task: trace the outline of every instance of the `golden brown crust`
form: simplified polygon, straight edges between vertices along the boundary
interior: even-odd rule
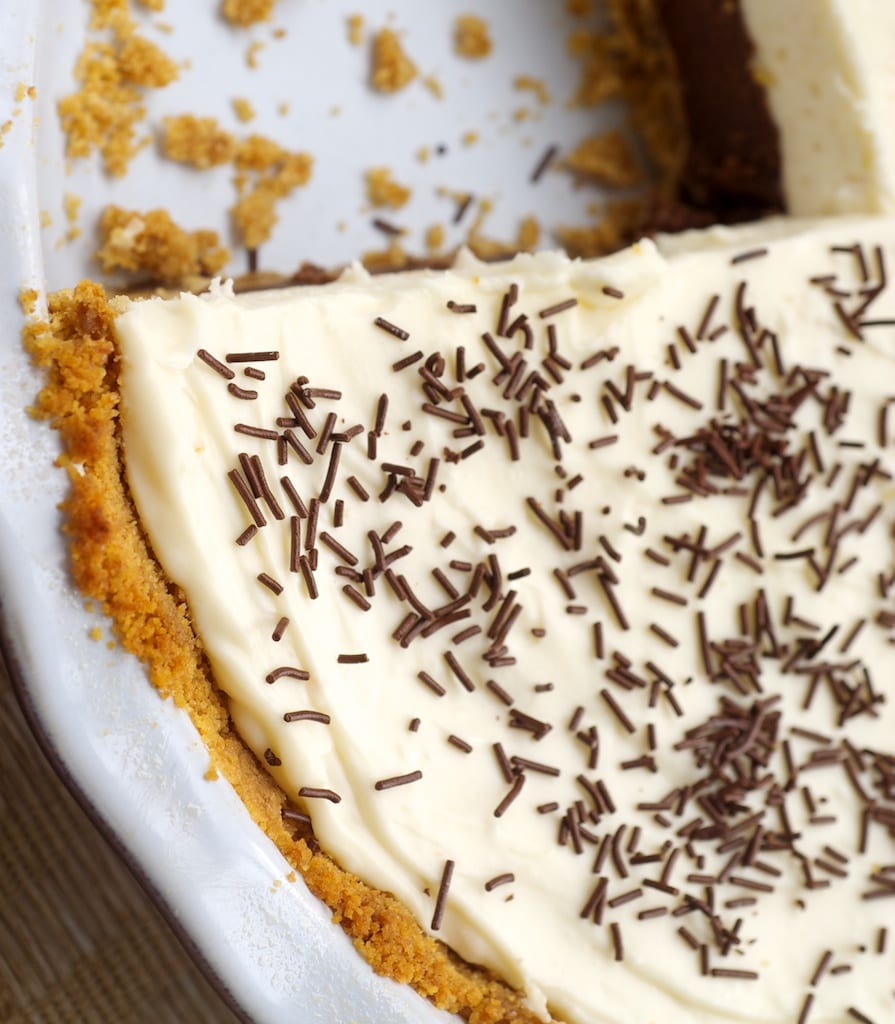
[[[254,819],[303,877],[310,890],[330,907],[334,918],[375,971],[410,985],[440,1008],[455,1012],[474,1024],[531,1024],[538,1019],[521,1004],[516,994],[482,970],[466,965],[419,928],[408,911],[390,895],[373,889],[343,870],[318,849],[313,836],[294,836],[282,818],[288,799],[232,729],[224,697],[213,682],[182,597],[167,584],[148,547],[123,482],[118,424],[118,355],[114,328],[115,306],[98,284],[83,281],[74,289],[49,297],[49,323],[31,322],[25,333],[25,342],[37,364],[46,370],[46,382],[33,411],[60,431],[65,447],[59,463],[69,470],[70,492],[63,505],[74,581],[85,596],[93,598],[112,619],[122,645],[142,660],[157,690],[188,711],[209,753],[213,776],[219,773],[231,783]]]

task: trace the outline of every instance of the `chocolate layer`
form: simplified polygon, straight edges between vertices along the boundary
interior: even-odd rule
[[[683,200],[696,206],[711,208],[723,214],[724,210],[765,212],[783,208],[779,136],[763,90],[751,71],[754,49],[737,0],[656,0],[658,12],[677,62],[690,141],[681,187]]]

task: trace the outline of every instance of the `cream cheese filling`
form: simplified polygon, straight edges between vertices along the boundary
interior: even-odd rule
[[[771,112],[779,128],[784,192],[789,214],[801,216],[895,212],[895,141],[891,113],[895,99],[895,6],[876,0],[818,0],[808,3],[791,0],[740,0],[740,10],[756,48],[756,77],[765,88]]]
[[[893,1015],[892,946],[885,931],[895,896],[895,766],[890,686],[895,456],[895,304],[885,278],[895,243],[895,226],[881,220],[848,221],[705,232],[583,263],[548,254],[487,266],[463,256],[453,270],[370,277],[355,268],[335,284],[234,297],[226,285],[199,297],[133,302],[119,317],[124,445],[129,485],[159,562],[186,593],[197,630],[242,735],[311,818],[321,843],[344,867],[401,898],[424,926],[468,959],[499,971],[545,1017],[612,1024],[796,1021],[810,996],[810,1024],[834,1024],[852,1008],[877,1022]]]

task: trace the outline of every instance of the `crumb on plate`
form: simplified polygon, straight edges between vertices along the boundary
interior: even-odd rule
[[[385,167],[376,167],[368,170],[365,175],[367,199],[373,207],[380,208],[385,207],[396,209],[403,207],[413,194],[410,188],[402,185],[395,181],[389,168]]]
[[[454,26],[454,49],[457,55],[470,59],[481,59],[488,56],[494,50],[488,23],[478,15],[472,14],[462,14],[456,18]]]
[[[370,79],[371,86],[375,91],[383,93],[394,93],[406,87],[418,74],[416,66],[406,53],[396,33],[391,28],[383,28],[373,36],[372,47],[372,61]]]
[[[105,273],[120,270],[148,274],[156,281],[175,282],[198,276],[213,276],[221,271],[229,259],[229,252],[221,244],[216,232],[209,230],[188,231],[177,225],[166,210],[157,209],[142,213],[111,205],[103,211],[100,222],[101,245],[95,255]]]
[[[223,0],[221,7],[221,12],[224,18],[232,25],[239,27],[247,27],[270,19],[276,0]]]
[[[268,239],[277,220],[276,204],[310,180],[314,160],[308,153],[289,151],[263,136],[255,134],[240,142],[235,149],[234,162],[237,172],[235,179],[238,198],[231,212],[237,229],[247,247],[252,250]]]
[[[613,187],[630,187],[642,182],[642,172],[633,147],[624,134],[617,130],[611,130],[585,138],[563,159],[562,166],[576,175]]]
[[[149,142],[148,138],[136,139],[136,127],[145,117],[144,90],[165,87],[178,77],[178,66],[154,43],[137,34],[127,12],[127,5],[111,0],[94,0],[91,25],[98,28],[111,27],[113,37],[108,41],[87,41],[75,65],[74,76],[79,85],[78,90],[59,100],[58,109],[62,129],[66,137],[66,155],[73,159],[89,156],[95,149],[100,152],[104,168],[113,178],[124,175],[133,157]]]
[[[513,82],[514,88],[519,91],[528,91],[533,93],[536,97],[539,103],[546,105],[551,102],[551,97],[546,84],[543,79],[527,74],[521,74],[516,76]]]
[[[205,169],[232,161],[236,147],[236,139],[222,128],[214,117],[197,117],[191,114],[165,117],[163,125],[162,151],[167,158],[200,169]]]
[[[435,98],[440,100],[444,98],[444,88],[439,78],[433,74],[429,74],[424,77],[422,81],[424,85],[427,89]]]
[[[244,97],[234,97],[231,102],[232,107],[237,118],[240,122],[245,123],[249,122],[257,115],[253,105],[249,99]]]
[[[347,17],[346,21],[349,43],[354,46],[358,46],[362,45],[364,38],[364,16],[361,14],[352,14]]]
[[[428,251],[433,252],[440,251],[443,247],[445,242],[446,234],[445,227],[441,224],[433,224],[426,229],[425,236],[425,244]]]

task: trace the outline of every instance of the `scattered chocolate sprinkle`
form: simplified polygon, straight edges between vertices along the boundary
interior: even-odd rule
[[[536,184],[546,172],[560,150],[557,145],[553,144],[547,147],[531,173],[530,180],[532,184]]]
[[[261,583],[277,595],[281,594],[283,590],[283,586],[275,579],[265,572],[261,572],[256,578]]]
[[[351,654],[343,653],[338,655],[337,660],[338,664],[354,664],[369,663],[369,658],[366,653],[361,653]]]
[[[538,315],[540,319],[546,319],[572,308],[578,305],[578,299],[573,297],[566,300],[554,304],[539,311]]]
[[[636,729],[630,719],[618,703],[609,690],[605,689],[600,689],[600,695],[616,717],[625,730],[625,731],[632,735]]]
[[[257,504],[255,497],[245,479],[236,469],[230,471],[227,475],[245,504],[254,522],[254,526],[261,527],[266,526],[266,520],[261,510]]]
[[[301,787],[298,792],[299,796],[304,798],[319,799],[327,800],[335,804],[341,803],[341,797],[335,792],[329,789],[313,787]]]
[[[453,875],[455,864],[453,860],[448,859],[445,862],[436,899],[434,911],[430,927],[432,931],[436,931],[440,929],[443,919],[447,897],[450,887]]]
[[[292,678],[303,681],[310,680],[310,674],[305,670],[289,666],[284,666],[276,669],[269,673],[265,678],[267,683],[271,684],[284,677]]]
[[[502,817],[519,794],[525,782],[525,774],[519,774],[514,780],[510,789],[495,809],[493,813],[496,818]]]
[[[614,953],[614,959],[617,961],[623,961],[624,957],[624,951],[621,930],[617,922],[613,922],[609,925],[612,938]]]
[[[854,1007],[849,1007],[847,1010],[848,1015],[853,1019],[863,1024],[874,1024],[873,1020]]]
[[[448,736],[447,742],[463,752],[468,753],[472,752],[473,748],[468,742],[453,734]]]
[[[390,334],[399,340],[404,341],[409,339],[410,335],[407,331],[397,326],[384,318],[380,316],[375,318],[373,322],[375,326]]]
[[[444,658],[452,672],[467,692],[473,692],[475,689],[475,685],[472,680],[459,663],[451,650],[444,652]]]
[[[307,556],[301,555],[299,559],[299,567],[309,596],[312,600],[318,598],[318,590],[312,567]]]
[[[341,588],[347,597],[363,611],[368,611],[371,607],[370,602],[355,588],[350,584],[346,584]]]
[[[235,543],[240,546],[244,546],[258,533],[258,528],[253,524],[251,524],[237,537]]]
[[[283,717],[283,721],[289,723],[300,721],[309,721],[321,724],[330,724],[332,718],[327,714],[322,712],[310,710],[301,710],[284,713]]]
[[[418,781],[423,777],[421,770],[416,770],[409,773],[376,781],[373,788],[377,791],[383,791]],[[411,722],[411,731],[417,731],[412,726]],[[412,721],[419,723],[418,719]]]
[[[418,351],[410,355],[406,356],[392,364],[392,370],[398,372],[412,365],[422,359],[423,355],[422,351]]]
[[[231,363],[261,362],[266,361],[277,361],[280,357],[279,351],[259,351],[257,352],[239,352],[229,353],[225,355],[226,362]]]
[[[511,883],[515,881],[515,874],[507,872],[496,876],[490,879],[484,883],[484,887],[485,891],[490,892],[500,886]]]
[[[234,370],[232,370],[203,348],[197,351],[197,357],[227,380],[232,380],[235,376]]]
[[[731,264],[735,265],[762,257],[768,254],[767,248],[756,248],[758,249],[749,250],[742,253],[738,254],[731,258]]]

